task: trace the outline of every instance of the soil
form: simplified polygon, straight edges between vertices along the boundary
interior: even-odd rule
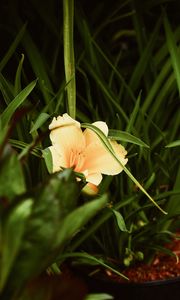
[[[162,253],[158,253],[155,257],[151,264],[149,265],[141,263],[133,267],[129,267],[122,272],[123,274],[129,278],[129,282],[145,282],[157,280],[172,279],[170,278],[180,277],[180,239],[175,239],[169,244],[165,247],[171,251],[176,255],[172,256]],[[111,280],[118,282],[125,282],[125,279],[111,272],[107,271],[106,270],[106,274],[111,277]],[[179,237],[180,238],[180,234]]]

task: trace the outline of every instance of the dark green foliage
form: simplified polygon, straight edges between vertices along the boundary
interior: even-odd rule
[[[169,240],[179,227],[180,207],[179,203],[180,185],[179,160],[179,133],[180,123],[179,100],[180,81],[179,52],[180,33],[179,20],[180,3],[176,0],[172,1],[165,0],[95,1],[75,1],[74,20],[74,45],[64,53],[63,25],[63,1],[35,1],[3,0],[0,13],[1,27],[0,72],[0,147],[0,285],[3,299],[10,300],[15,291],[19,292],[26,282],[43,271],[63,255],[82,250],[96,255],[97,262],[100,256],[102,262],[107,262],[107,257],[112,257],[121,264],[133,257],[132,263],[136,260],[139,252],[148,262],[157,249],[163,249],[162,245]],[[109,128],[109,139],[116,139],[125,146],[128,152],[128,169],[153,198],[169,214],[165,217],[149,200],[130,179],[125,172],[115,177],[106,176],[100,185],[99,198],[93,201],[80,193],[80,186],[71,170],[50,176],[52,163],[47,148],[50,144],[48,127],[52,117],[66,113],[68,105],[66,92],[69,82],[76,105],[72,110],[79,122],[90,123],[99,120],[106,121]],[[64,63],[64,54],[67,60],[67,51],[75,53],[75,77],[72,82],[70,75],[65,81]],[[103,208],[107,200],[104,193],[108,194],[109,206],[92,219],[99,209]]]
[[[18,296],[24,289],[25,284],[45,270],[59,259],[65,250],[65,248],[74,236],[97,212],[105,206],[107,199],[103,197],[83,205],[78,202],[80,187],[76,180],[74,172],[68,169],[58,174],[53,175],[44,182],[39,185],[33,187],[31,191],[25,187],[24,178],[21,165],[15,152],[7,145],[2,154],[1,159],[0,180],[1,184],[0,195],[1,203],[0,234],[0,288],[2,299],[11,299],[11,297]]]

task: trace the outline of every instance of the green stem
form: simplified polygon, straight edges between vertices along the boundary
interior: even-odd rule
[[[74,0],[63,0],[63,13],[64,19],[63,23],[64,37],[64,60],[65,76],[67,87],[67,104],[68,112],[71,117],[75,119],[76,115],[76,89],[75,74],[75,70],[74,49],[73,36],[74,14]]]

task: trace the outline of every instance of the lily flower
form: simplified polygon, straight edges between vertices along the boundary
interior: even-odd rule
[[[53,172],[57,172],[65,168],[73,168],[75,172],[83,173],[90,188],[94,188],[95,192],[102,179],[102,174],[109,175],[115,175],[123,171],[122,167],[108,151],[99,138],[91,129],[86,129],[82,131],[80,123],[72,118],[67,113],[53,119],[49,127],[50,131],[50,138],[53,145],[48,148],[51,152],[53,164]],[[127,152],[123,146],[114,141],[109,140],[110,143],[117,157],[123,166],[127,163],[128,159],[125,157]],[[108,127],[106,123],[101,121],[97,121],[92,124],[97,127],[108,137]]]

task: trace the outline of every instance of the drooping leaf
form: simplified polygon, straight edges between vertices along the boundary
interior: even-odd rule
[[[162,213],[167,214],[154,200],[143,187],[139,182],[131,173],[126,167],[122,165],[119,159],[117,158],[115,153],[112,147],[107,138],[101,130],[95,126],[91,124],[85,123],[84,123],[80,125],[82,126],[80,127],[87,128],[88,128],[94,131],[100,139],[103,144],[109,152],[121,166],[122,167],[124,171],[128,176],[139,188],[152,202]]]
[[[77,260],[81,262],[81,260],[84,264],[95,265],[99,265],[114,272],[116,274],[122,277],[127,280],[129,279],[123,274],[119,272],[119,271],[112,267],[101,258],[98,258],[85,252],[74,252],[72,253],[68,253],[62,254],[62,258],[66,258],[73,257],[77,259]]]
[[[149,146],[144,142],[140,139],[129,133],[124,131],[112,129],[110,129],[109,132],[108,137],[113,140],[128,142],[134,144],[135,144],[142,147],[149,148]]]

